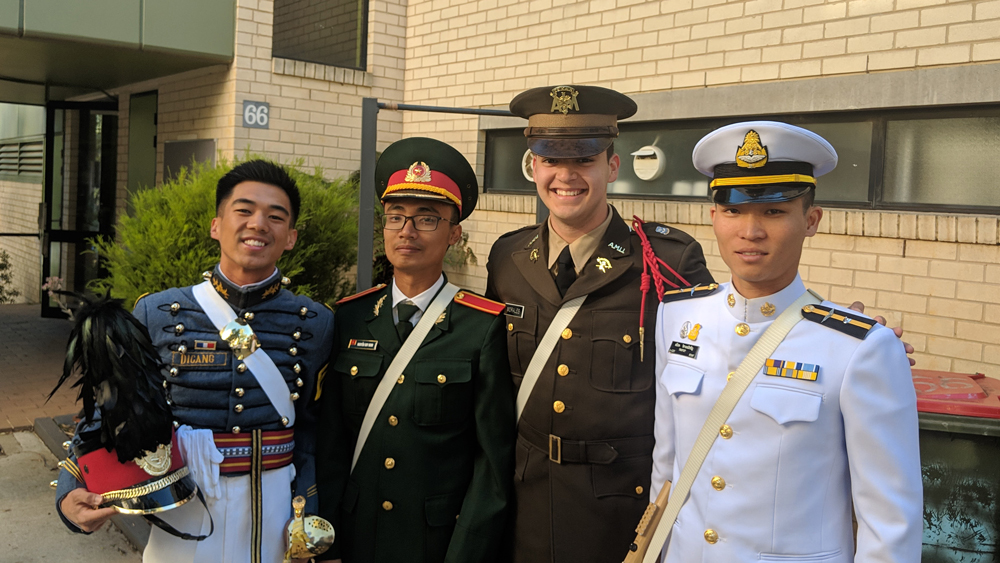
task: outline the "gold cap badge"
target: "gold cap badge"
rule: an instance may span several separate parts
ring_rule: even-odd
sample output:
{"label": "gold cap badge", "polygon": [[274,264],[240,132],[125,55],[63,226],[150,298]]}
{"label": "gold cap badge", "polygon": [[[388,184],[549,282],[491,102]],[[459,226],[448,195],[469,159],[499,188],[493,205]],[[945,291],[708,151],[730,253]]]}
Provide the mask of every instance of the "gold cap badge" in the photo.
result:
{"label": "gold cap badge", "polygon": [[423,162],[415,162],[409,166],[407,173],[405,177],[404,181],[409,182],[431,182],[431,172],[428,166]]}
{"label": "gold cap badge", "polygon": [[755,130],[751,130],[746,133],[743,144],[738,149],[736,155],[736,164],[740,167],[753,169],[764,166],[767,162],[767,148],[761,144],[761,140],[759,135]]}
{"label": "gold cap badge", "polygon": [[560,86],[552,89],[550,95],[553,99],[551,109],[551,113],[560,112],[567,115],[570,110],[580,111],[579,105],[577,99],[579,93],[575,88],[568,86]]}

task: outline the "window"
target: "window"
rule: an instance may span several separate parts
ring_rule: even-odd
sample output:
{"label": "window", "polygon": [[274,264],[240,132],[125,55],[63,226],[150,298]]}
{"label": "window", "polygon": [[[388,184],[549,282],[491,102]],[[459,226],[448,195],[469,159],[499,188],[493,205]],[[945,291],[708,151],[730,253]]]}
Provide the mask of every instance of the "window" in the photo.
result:
{"label": "window", "polygon": [[274,4],[272,52],[274,57],[291,59],[328,65],[364,70],[366,62],[368,0],[275,0]]}
{"label": "window", "polygon": [[45,116],[45,107],[0,103],[0,176],[15,176],[37,182],[41,179],[44,163],[43,152],[44,148]]}
{"label": "window", "polygon": [[40,178],[43,170],[43,139],[30,140],[18,142],[0,141],[0,175],[7,175],[28,176]]}
{"label": "window", "polygon": [[[690,157],[696,142],[713,129],[737,121],[768,119],[788,122],[811,130],[827,139],[839,153],[838,167],[818,181],[817,202],[838,207],[876,209],[915,209],[981,213],[988,210],[1000,210],[1000,178],[992,168],[1000,151],[1000,107],[936,108],[917,111],[848,112],[833,114],[806,114],[702,120],[620,123],[620,135],[614,146],[622,162],[617,181],[608,186],[609,195],[688,201],[705,201],[708,179],[693,168]],[[517,165],[527,147],[521,129],[487,131],[485,191],[528,192],[535,190]],[[648,158],[663,159],[662,174],[642,181],[636,173],[635,162],[649,169]],[[654,157],[649,147],[660,149]]]}

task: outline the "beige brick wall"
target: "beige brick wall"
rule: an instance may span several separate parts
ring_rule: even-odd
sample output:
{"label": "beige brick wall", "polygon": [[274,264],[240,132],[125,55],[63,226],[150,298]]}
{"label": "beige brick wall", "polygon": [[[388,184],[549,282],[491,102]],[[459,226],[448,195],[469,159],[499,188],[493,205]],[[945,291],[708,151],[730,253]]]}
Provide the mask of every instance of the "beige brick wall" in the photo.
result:
{"label": "beige brick wall", "polygon": [[[38,233],[37,219],[39,206],[42,198],[41,182],[27,182],[0,178],[0,232],[15,233]],[[20,292],[20,296],[15,299],[15,303],[38,303],[40,292],[41,253],[39,239],[35,237],[0,237],[0,249],[8,253],[13,278],[9,288]]]}
{"label": "beige brick wall", "polygon": [[[997,217],[973,216],[959,218],[966,230],[964,242],[958,235],[961,228],[950,230],[939,225],[954,222],[955,216],[893,213],[868,213],[828,210],[822,221],[819,235],[807,240],[799,270],[807,285],[828,299],[846,306],[857,300],[867,304],[866,314],[885,316],[891,326],[903,326],[906,341],[914,345],[919,368],[971,373],[976,371],[1000,379],[1000,246],[996,245]],[[449,273],[450,280],[479,292],[485,290],[486,264],[490,247],[502,233],[534,223],[534,196],[484,194],[476,211],[463,224],[479,263]],[[664,222],[690,233],[702,244],[712,276],[721,281],[729,280],[728,270],[721,258],[708,215],[708,205],[616,199],[611,200],[623,217],[639,216],[647,220]],[[901,233],[900,224],[938,223],[938,229],[925,228],[926,240],[917,240],[917,232],[889,236],[890,227]],[[880,225],[873,236],[861,236],[866,221]],[[862,225],[849,226],[856,214],[862,216]],[[983,242],[968,239],[981,233]]]}

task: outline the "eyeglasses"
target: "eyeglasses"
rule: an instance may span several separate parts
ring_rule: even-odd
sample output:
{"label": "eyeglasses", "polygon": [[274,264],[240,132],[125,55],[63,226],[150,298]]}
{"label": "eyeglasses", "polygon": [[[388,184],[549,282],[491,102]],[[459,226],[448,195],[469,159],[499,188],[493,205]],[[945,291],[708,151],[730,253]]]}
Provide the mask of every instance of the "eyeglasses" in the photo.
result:
{"label": "eyeglasses", "polygon": [[440,222],[444,221],[451,224],[453,222],[440,216],[430,215],[425,215],[407,216],[400,214],[386,214],[382,216],[382,224],[384,229],[389,230],[402,230],[405,226],[407,220],[412,220],[414,227],[417,231],[433,231],[437,229]]}

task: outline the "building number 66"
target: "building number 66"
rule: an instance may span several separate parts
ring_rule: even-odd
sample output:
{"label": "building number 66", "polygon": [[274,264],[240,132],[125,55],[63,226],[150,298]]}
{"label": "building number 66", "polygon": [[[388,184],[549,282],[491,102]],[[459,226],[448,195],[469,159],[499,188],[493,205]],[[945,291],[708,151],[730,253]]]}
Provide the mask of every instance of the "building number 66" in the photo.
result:
{"label": "building number 66", "polygon": [[269,119],[269,108],[265,105],[258,106],[253,104],[246,104],[244,108],[244,120],[246,124],[250,125],[267,126]]}

